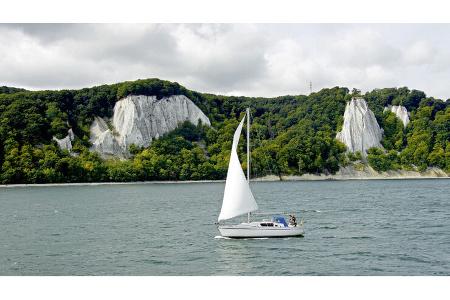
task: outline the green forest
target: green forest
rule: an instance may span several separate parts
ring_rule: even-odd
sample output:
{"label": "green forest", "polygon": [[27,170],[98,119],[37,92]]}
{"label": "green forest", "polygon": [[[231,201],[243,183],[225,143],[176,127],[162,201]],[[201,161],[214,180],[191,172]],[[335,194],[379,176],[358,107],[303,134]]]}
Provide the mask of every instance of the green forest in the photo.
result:
{"label": "green forest", "polygon": [[[359,91],[341,87],[323,89],[310,95],[284,96],[274,98],[222,96],[190,91],[177,83],[156,79],[145,79],[76,90],[32,91],[10,87],[0,87],[0,182],[4,184],[21,183],[97,182],[116,182],[129,181],[225,179],[233,134],[247,107],[251,109],[252,118],[251,135],[251,177],[270,175],[334,174],[343,166],[351,164],[368,164],[378,171],[401,169],[423,171],[430,167],[438,167],[450,174],[450,102],[426,96],[424,92],[405,88],[392,88],[376,89],[361,95]],[[95,116],[111,118],[115,102],[128,95],[147,95],[159,98],[180,94],[189,97],[211,120],[211,126],[195,125],[185,122],[175,130],[155,140],[148,148],[130,147],[132,156],[129,160],[103,159],[96,153],[90,151],[89,128]],[[336,133],[341,129],[346,102],[356,95],[364,97],[384,131],[382,143],[384,149],[369,149],[367,160],[362,158],[360,153],[347,153],[345,145],[335,139]],[[392,112],[382,112],[386,105],[403,105],[409,110],[411,121],[406,128]],[[70,127],[76,135],[72,151],[60,150],[52,137],[63,138]],[[239,146],[240,158],[245,170],[246,162],[244,133]]]}

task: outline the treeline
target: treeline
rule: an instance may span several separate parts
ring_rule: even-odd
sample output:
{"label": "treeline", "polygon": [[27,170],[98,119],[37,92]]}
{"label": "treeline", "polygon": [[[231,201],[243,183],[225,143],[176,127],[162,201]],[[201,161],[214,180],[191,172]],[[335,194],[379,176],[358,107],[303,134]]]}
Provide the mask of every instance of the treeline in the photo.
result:
{"label": "treeline", "polygon": [[4,86],[0,86],[0,94],[10,94],[19,92],[26,91],[25,89],[12,87]]}
{"label": "treeline", "polygon": [[54,144],[45,145],[34,147],[28,144],[7,149],[7,153],[2,168],[2,179],[4,183],[46,183],[69,182],[132,181],[153,180],[182,180],[215,179],[223,178],[226,168],[218,169],[210,163],[201,142],[209,128],[202,126],[195,126],[189,123],[185,123],[173,132],[153,142],[149,148],[143,149],[131,147],[134,154],[133,158],[129,160],[103,160],[96,152],[90,152],[87,148],[79,147],[79,154],[75,156],[71,155],[67,150],[61,150]]}
{"label": "treeline", "polygon": [[[250,107],[252,116],[251,139],[252,176],[315,173],[334,173],[342,166],[359,159],[355,155],[347,154],[345,146],[334,138],[342,123],[346,101],[350,100],[355,91],[351,92],[346,88],[325,89],[307,96],[286,96],[274,98],[250,97],[233,97],[199,93],[188,90],[177,83],[153,79],[147,79],[76,90],[46,91],[31,91],[2,87],[0,95],[0,179],[2,183],[87,182],[108,181],[223,179],[226,175],[233,133],[246,107]],[[417,168],[421,170],[429,166],[436,166],[450,171],[449,120],[449,103],[426,97],[424,93],[402,88],[375,90],[364,95],[385,132],[383,142],[384,150],[371,150],[367,161],[377,170],[386,170],[396,168]],[[130,146],[130,152],[134,155],[128,160],[102,160],[98,154],[89,151],[89,128],[94,116],[111,117],[115,102],[128,95],[148,95],[160,98],[180,94],[185,95],[201,108],[211,120],[211,127],[184,123],[174,131],[156,140],[146,149]],[[383,112],[383,108],[389,104],[406,106],[411,113],[411,122],[405,130],[402,123],[391,113]],[[51,137],[63,138],[70,127],[76,136],[71,153],[59,149]],[[245,134],[240,143],[241,161],[245,169]]]}
{"label": "treeline", "polygon": [[[385,171],[395,169],[417,170],[422,171],[431,166],[440,168],[449,173],[450,169],[450,101],[444,101],[427,96],[421,91],[400,88],[396,89],[381,89],[366,93],[365,97],[369,105],[374,112],[380,125],[385,130],[382,142],[384,149],[370,149],[368,157],[369,164],[377,171]],[[402,122],[391,112],[382,112],[387,105],[404,105],[410,113],[410,122],[405,128]]]}

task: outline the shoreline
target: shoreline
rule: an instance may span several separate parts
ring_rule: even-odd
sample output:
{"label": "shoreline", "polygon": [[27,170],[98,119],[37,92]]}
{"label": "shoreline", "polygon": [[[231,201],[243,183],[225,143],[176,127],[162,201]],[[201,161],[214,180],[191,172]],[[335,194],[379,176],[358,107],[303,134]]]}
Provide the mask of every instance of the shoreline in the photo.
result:
{"label": "shoreline", "polygon": [[[359,180],[405,180],[428,179],[450,179],[450,174],[445,173],[443,170],[436,168],[429,168],[422,172],[415,171],[395,170],[384,172],[378,172],[369,166],[357,167],[350,165],[351,166],[341,167],[339,171],[335,174],[331,175],[320,174],[320,175],[313,174],[295,175],[281,175],[283,176],[269,175],[251,179],[251,182],[280,182],[284,181],[288,182],[301,181],[336,181]],[[31,187],[71,186],[86,186],[109,185],[153,184],[177,184],[208,183],[224,183],[226,180],[188,180],[184,181],[145,181],[123,182],[91,182],[69,183],[52,183],[30,184],[1,184],[0,188]]]}

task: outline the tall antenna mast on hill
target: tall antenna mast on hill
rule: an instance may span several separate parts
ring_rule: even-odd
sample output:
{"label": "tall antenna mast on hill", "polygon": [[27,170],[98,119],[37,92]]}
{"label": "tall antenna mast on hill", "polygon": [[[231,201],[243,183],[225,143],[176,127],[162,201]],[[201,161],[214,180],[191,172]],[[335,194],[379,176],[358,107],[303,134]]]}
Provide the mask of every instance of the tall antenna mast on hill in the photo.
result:
{"label": "tall antenna mast on hill", "polygon": [[309,84],[310,94],[312,93],[312,83],[310,80]]}

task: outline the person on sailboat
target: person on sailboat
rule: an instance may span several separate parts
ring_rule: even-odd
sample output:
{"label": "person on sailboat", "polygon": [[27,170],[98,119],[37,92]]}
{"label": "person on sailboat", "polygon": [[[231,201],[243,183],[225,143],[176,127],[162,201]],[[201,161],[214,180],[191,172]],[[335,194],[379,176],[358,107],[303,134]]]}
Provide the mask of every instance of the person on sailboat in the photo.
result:
{"label": "person on sailboat", "polygon": [[296,218],[294,214],[290,214],[289,217],[289,224],[295,227],[297,226]]}

